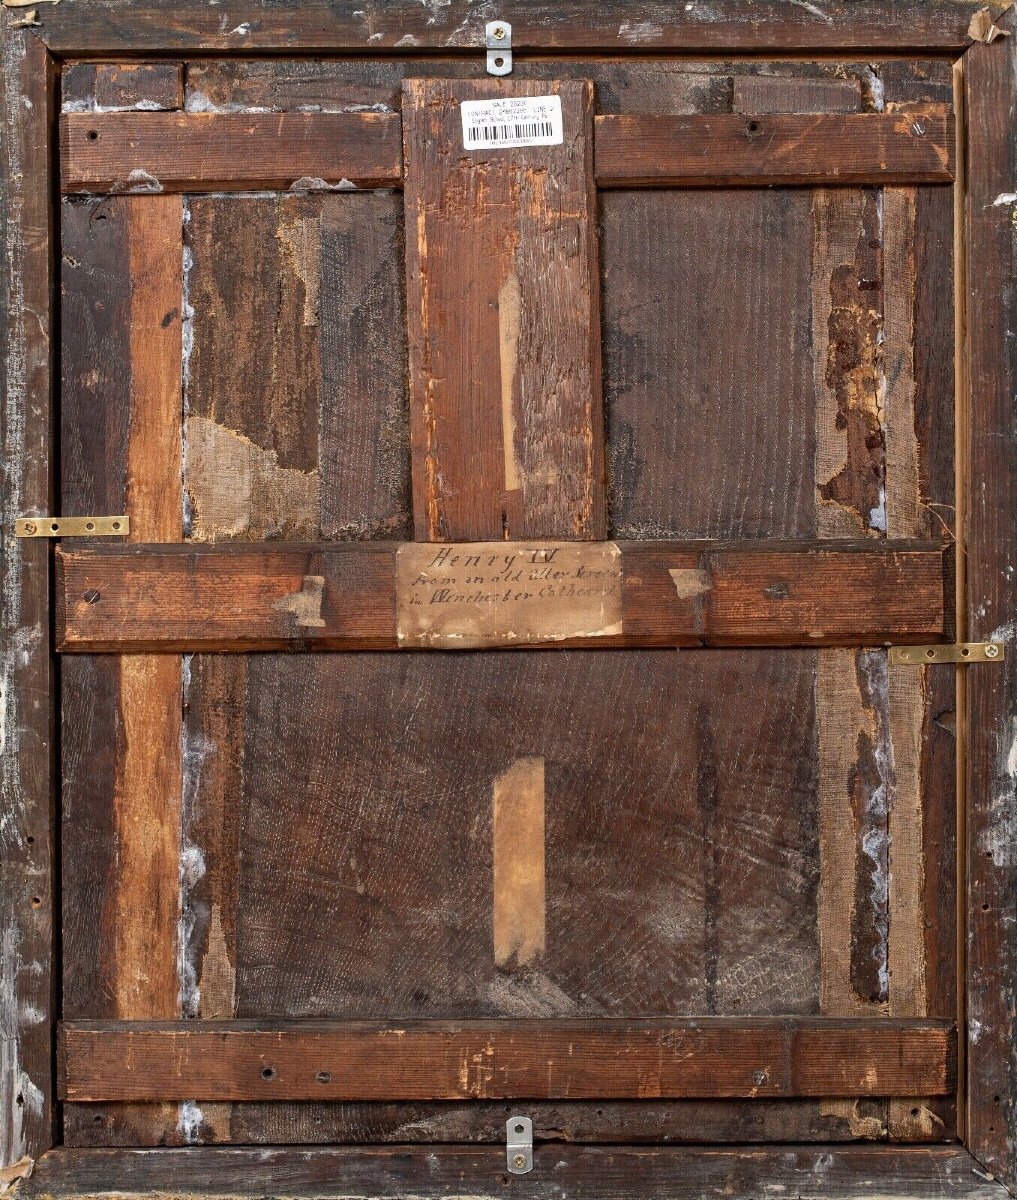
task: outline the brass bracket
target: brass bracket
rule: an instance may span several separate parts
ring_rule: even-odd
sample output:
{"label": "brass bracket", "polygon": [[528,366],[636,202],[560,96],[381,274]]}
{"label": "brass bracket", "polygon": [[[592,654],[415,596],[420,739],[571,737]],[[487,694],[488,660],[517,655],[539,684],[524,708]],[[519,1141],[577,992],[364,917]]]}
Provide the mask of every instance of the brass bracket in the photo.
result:
{"label": "brass bracket", "polygon": [[927,645],[923,646],[895,646],[890,648],[889,660],[892,665],[909,665],[913,666],[938,663],[1001,662],[1005,656],[1005,644],[997,642],[973,642],[969,643]]}
{"label": "brass bracket", "polygon": [[15,522],[15,535],[20,538],[52,538],[75,537],[124,536],[129,533],[130,525],[128,515],[116,516],[46,517],[20,517]]}

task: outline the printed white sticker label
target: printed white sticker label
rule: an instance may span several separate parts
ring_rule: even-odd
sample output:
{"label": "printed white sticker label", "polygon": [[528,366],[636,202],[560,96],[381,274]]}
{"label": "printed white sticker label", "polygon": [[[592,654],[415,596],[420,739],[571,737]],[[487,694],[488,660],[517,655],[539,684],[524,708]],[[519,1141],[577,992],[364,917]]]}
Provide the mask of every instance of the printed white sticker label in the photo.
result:
{"label": "printed white sticker label", "polygon": [[461,106],[464,149],[469,150],[508,148],[563,144],[563,123],[560,97],[556,95],[535,97],[521,97],[480,101],[462,101]]}

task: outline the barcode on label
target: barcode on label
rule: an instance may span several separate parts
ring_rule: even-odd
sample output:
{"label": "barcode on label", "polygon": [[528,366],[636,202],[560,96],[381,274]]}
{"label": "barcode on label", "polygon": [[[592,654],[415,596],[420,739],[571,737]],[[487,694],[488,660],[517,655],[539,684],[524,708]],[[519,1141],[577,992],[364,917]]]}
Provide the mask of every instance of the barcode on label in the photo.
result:
{"label": "barcode on label", "polygon": [[553,125],[549,120],[540,122],[516,123],[511,125],[471,126],[467,129],[467,140],[473,143],[488,142],[502,142],[514,140],[542,138],[550,139],[554,131]]}
{"label": "barcode on label", "polygon": [[481,101],[464,101],[460,104],[463,132],[463,145],[466,150],[507,148],[563,144],[562,114],[560,96],[554,96],[520,97]]}

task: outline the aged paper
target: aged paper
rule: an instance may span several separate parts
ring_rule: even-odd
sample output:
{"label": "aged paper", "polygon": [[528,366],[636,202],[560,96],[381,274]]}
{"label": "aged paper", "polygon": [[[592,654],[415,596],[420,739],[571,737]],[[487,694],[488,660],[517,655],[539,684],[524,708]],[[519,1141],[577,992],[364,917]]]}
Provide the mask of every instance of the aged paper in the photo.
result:
{"label": "aged paper", "polygon": [[488,542],[480,543],[408,543],[397,552],[397,608],[399,645],[410,647],[470,648],[548,643],[570,638],[616,635],[622,632],[621,593],[621,552],[613,542]]}

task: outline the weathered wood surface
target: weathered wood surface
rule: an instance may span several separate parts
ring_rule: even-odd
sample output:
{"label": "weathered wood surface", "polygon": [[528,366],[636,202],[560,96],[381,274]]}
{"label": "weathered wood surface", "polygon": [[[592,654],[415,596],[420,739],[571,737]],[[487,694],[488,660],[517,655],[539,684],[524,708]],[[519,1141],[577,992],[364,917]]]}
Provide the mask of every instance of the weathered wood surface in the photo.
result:
{"label": "weathered wood surface", "polygon": [[953,178],[953,119],[947,106],[928,107],[889,113],[798,115],[723,115],[700,117],[663,117],[656,114],[598,116],[595,121],[596,176],[599,187],[659,187],[847,184],[856,185],[947,182]]}
{"label": "weathered wood surface", "polygon": [[955,1086],[954,1029],[949,1022],[907,1021],[770,1020],[742,1021],[721,1018],[644,1021],[577,1020],[452,1023],[231,1023],[72,1022],[59,1027],[60,1097],[71,1100],[431,1099],[841,1096],[943,1094]]}
{"label": "weathered wood surface", "polygon": [[56,103],[54,63],[31,33],[10,28],[10,16],[4,11],[0,47],[2,58],[2,106],[0,215],[5,233],[3,287],[0,296],[0,341],[3,345],[0,408],[3,472],[0,524],[2,528],[2,587],[0,591],[0,977],[0,1167],[28,1155],[37,1156],[54,1142],[50,1027],[55,1011],[55,903],[52,755],[55,723],[49,617],[50,557],[45,545],[35,547],[12,536],[16,516],[51,512],[52,489],[50,451],[52,246],[49,210],[50,162],[47,134]]}
{"label": "weathered wood surface", "polygon": [[[359,1102],[324,1102],[313,1100],[190,1105],[191,1120],[187,1129],[167,1124],[155,1134],[150,1130],[139,1136],[137,1125],[128,1119],[136,1106],[112,1101],[64,1105],[65,1145],[83,1147],[197,1144],[273,1145],[442,1144],[504,1144],[506,1113],[505,1101]],[[590,1100],[526,1101],[526,1112],[534,1122],[534,1135],[537,1140],[615,1145],[682,1145],[808,1142],[839,1143],[887,1140],[886,1100],[859,1097],[818,1099],[617,1101]]]}
{"label": "weathered wood surface", "polygon": [[202,190],[312,189],[333,186],[339,190],[393,186],[401,179],[400,123],[397,117],[380,113],[308,114],[205,114],[166,112],[71,113],[61,115],[62,186],[68,192],[174,192]]}
{"label": "weathered wood surface", "polygon": [[[61,118],[62,189],[70,193],[245,190],[264,188],[318,190],[401,186],[404,172],[399,115],[391,113],[239,113],[106,111],[66,111]],[[843,185],[949,182],[953,177],[953,117],[947,105],[923,105],[888,113],[676,116],[645,114],[596,116],[592,131],[595,175],[599,188],[663,187],[770,186],[785,183]],[[462,142],[457,112],[441,133],[453,146]],[[507,94],[504,83],[495,92],[488,81],[477,94]]]}
{"label": "weathered wood surface", "polygon": [[[876,0],[835,0],[813,10],[791,0],[762,0],[748,9],[738,0],[722,0],[709,8],[675,9],[673,5],[651,0],[634,9],[626,0],[602,0],[593,7],[579,0],[557,4],[542,0],[513,15],[513,42],[517,50],[555,50],[645,53],[686,50],[758,53],[781,50],[963,50],[970,44],[968,25],[981,0],[914,0],[892,5]],[[208,8],[198,0],[153,0],[142,8],[124,9],[112,0],[90,0],[73,7],[62,5],[46,12],[42,35],[56,53],[100,55],[128,51],[218,50],[225,53],[291,50],[406,52],[452,48],[475,53],[482,47],[487,14],[477,12],[466,0],[454,0],[431,13],[406,0],[395,3],[378,0],[337,8],[320,0],[304,3],[288,0],[252,17],[251,11],[238,2]]]}
{"label": "weathered wood surface", "polygon": [[[77,851],[64,862],[64,1011],[123,1018],[179,1016],[178,939],[181,864],[181,661],[175,656],[126,655],[107,660],[82,659],[61,674],[64,725],[62,813],[64,833]],[[179,196],[156,196],[142,202],[126,198],[62,206],[62,501],[68,511],[130,513],[133,538],[179,539],[182,531],[180,414],[182,406],[182,202]],[[168,1119],[161,1106],[147,1106],[128,1115],[139,1136]]]}
{"label": "weathered wood surface", "polygon": [[1017,263],[1017,200],[1013,197],[1017,142],[1013,116],[1017,95],[1017,27],[1011,11],[999,23],[1012,36],[974,48],[965,61],[969,170],[966,215],[966,295],[968,315],[966,421],[968,452],[964,468],[965,542],[967,554],[966,637],[1006,641],[1007,660],[988,670],[967,672],[967,853],[968,1141],[973,1154],[1012,1189],[1017,1185],[1017,1047],[1014,998],[1017,993],[1017,941],[1013,922],[1017,891],[1017,662],[1014,654],[1017,617],[1014,577],[1017,566],[1017,425],[1013,400],[1017,381],[1017,302],[1012,285]]}
{"label": "weathered wood surface", "polygon": [[[606,535],[601,376],[599,274],[593,165],[591,84],[583,81],[512,82],[494,87],[483,81],[408,80],[404,83],[403,126],[406,167],[407,293],[415,529],[419,540],[550,537],[597,540]],[[465,100],[558,94],[568,135],[563,145],[529,147],[511,152],[464,149],[459,105]]]}
{"label": "weathered wood surface", "polygon": [[[890,1194],[898,1200],[1005,1200],[1007,1194],[962,1147],[898,1148],[661,1148],[601,1149],[552,1143],[534,1147],[535,1171],[512,1180],[512,1189],[527,1200],[541,1200],[551,1187],[578,1200],[699,1200],[715,1196],[752,1196],[770,1188],[809,1200],[880,1200]],[[98,1151],[53,1150],[38,1164],[34,1176],[18,1189],[29,1200],[69,1200],[74,1196],[117,1196],[129,1200],[154,1192],[169,1200],[197,1195],[237,1198],[255,1193],[268,1197],[305,1197],[323,1200],[352,1195],[401,1198],[407,1195],[440,1198],[465,1194],[495,1199],[506,1194],[505,1149],[472,1147],[296,1150],[211,1147],[199,1153],[184,1150]]]}
{"label": "weathered wood surface", "polygon": [[96,111],[101,112],[135,110],[160,111],[182,109],[184,99],[184,70],[181,62],[114,63],[77,62],[65,65],[60,75],[62,112]]}
{"label": "weathered wood surface", "polygon": [[[583,564],[571,567],[564,583],[555,582],[554,543],[492,544],[434,544],[435,582],[424,589],[422,600],[440,614],[462,594],[464,610],[497,617],[506,593],[529,596],[532,610],[560,626],[562,636],[529,636],[523,623],[513,639],[483,632],[473,643],[526,645],[549,640],[568,645],[823,645],[935,639],[944,631],[944,561],[939,547],[913,543],[844,545],[706,544],[617,543],[614,589],[620,588],[621,629],[581,631],[570,620],[568,591],[583,586]],[[60,548],[58,559],[58,646],[63,652],[130,649],[239,650],[299,645],[304,648],[389,649],[402,644],[399,613],[405,601],[397,582],[398,543],[356,543],[339,546],[229,547]],[[495,559],[496,581],[475,587],[467,581]],[[435,642],[455,649],[454,640]]]}
{"label": "weathered wood surface", "polygon": [[[200,542],[288,538],[363,539],[411,537],[410,468],[401,197],[371,193],[362,195],[282,196],[272,198],[196,197],[187,199],[185,284],[189,299],[190,354],[187,359],[184,486],[189,538]],[[238,346],[259,347],[261,353],[238,352]]]}

